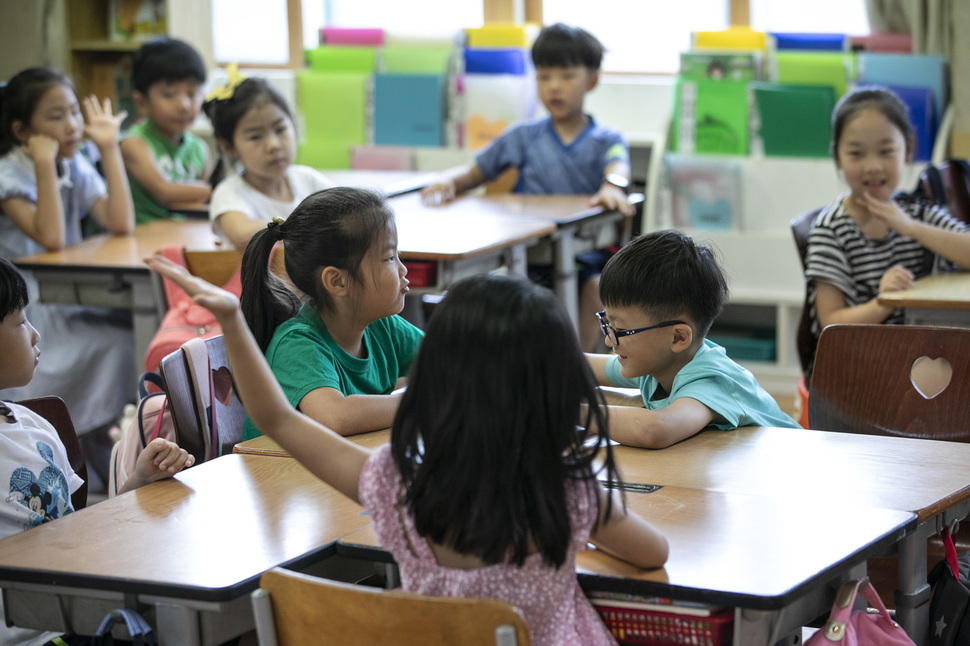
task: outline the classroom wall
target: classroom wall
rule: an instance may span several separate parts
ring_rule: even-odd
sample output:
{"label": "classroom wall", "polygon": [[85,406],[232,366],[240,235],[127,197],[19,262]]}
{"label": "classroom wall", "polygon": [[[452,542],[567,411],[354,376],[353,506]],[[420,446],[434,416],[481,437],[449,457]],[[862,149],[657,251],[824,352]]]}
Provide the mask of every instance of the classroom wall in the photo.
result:
{"label": "classroom wall", "polygon": [[67,37],[65,29],[64,5],[62,0],[0,0],[0,80],[6,80],[24,68],[41,64],[63,69],[67,68]]}

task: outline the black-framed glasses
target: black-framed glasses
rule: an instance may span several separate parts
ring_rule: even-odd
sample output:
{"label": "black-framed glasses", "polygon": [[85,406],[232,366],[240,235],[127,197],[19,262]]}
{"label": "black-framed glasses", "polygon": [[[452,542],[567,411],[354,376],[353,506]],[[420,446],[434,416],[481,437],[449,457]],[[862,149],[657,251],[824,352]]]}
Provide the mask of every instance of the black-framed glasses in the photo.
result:
{"label": "black-framed glasses", "polygon": [[619,342],[619,338],[636,334],[642,332],[665,327],[681,324],[687,324],[680,320],[671,320],[663,322],[650,326],[635,329],[619,330],[610,325],[605,316],[606,312],[604,310],[595,314],[598,322],[604,335],[611,345],[617,346]]}

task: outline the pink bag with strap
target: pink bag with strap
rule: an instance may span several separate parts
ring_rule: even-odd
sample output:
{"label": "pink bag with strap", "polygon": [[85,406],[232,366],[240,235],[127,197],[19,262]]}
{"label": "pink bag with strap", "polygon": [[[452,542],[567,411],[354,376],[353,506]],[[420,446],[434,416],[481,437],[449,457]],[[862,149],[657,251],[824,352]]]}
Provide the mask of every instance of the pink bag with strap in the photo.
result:
{"label": "pink bag with strap", "polygon": [[[916,646],[902,628],[890,616],[878,593],[866,577],[859,580],[846,581],[839,589],[828,620],[824,626],[803,644],[806,646],[825,646],[838,643],[842,646]],[[859,593],[878,614],[870,614],[863,610],[854,610],[854,604]]]}
{"label": "pink bag with strap", "polygon": [[[213,315],[205,308],[197,304],[179,287],[169,279],[162,277],[163,285],[168,308],[157,331],[148,346],[145,358],[145,372],[157,372],[162,358],[177,350],[190,338],[209,338],[222,333],[221,328]],[[183,246],[164,246],[160,251],[161,255],[187,269]],[[237,268],[232,277],[222,288],[234,294],[238,297],[241,293],[241,268]]]}

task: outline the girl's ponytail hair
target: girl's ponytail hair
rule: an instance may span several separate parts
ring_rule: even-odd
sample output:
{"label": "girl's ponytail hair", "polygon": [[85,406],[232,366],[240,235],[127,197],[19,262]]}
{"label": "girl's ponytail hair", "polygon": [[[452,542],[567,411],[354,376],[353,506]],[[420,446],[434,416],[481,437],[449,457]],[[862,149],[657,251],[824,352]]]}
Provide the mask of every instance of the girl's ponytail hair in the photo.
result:
{"label": "girl's ponytail hair", "polygon": [[311,306],[318,312],[331,311],[334,305],[320,280],[326,266],[344,270],[357,285],[363,284],[361,263],[373,244],[393,223],[393,213],[382,194],[366,189],[347,187],[335,187],[316,192],[307,197],[295,208],[286,221],[274,220],[252,238],[244,253],[242,263],[242,309],[247,322],[264,353],[279,325],[296,314],[301,304],[300,300],[268,267],[274,243],[283,241],[285,268],[289,281],[310,299]]}
{"label": "girl's ponytail hair", "polygon": [[268,227],[257,232],[250,241],[243,254],[241,272],[242,289],[241,306],[245,319],[261,350],[265,353],[276,329],[280,324],[296,314],[301,304],[299,299],[286,285],[282,280],[270,271],[269,265],[274,246],[281,236],[280,229],[281,221],[273,220]]}

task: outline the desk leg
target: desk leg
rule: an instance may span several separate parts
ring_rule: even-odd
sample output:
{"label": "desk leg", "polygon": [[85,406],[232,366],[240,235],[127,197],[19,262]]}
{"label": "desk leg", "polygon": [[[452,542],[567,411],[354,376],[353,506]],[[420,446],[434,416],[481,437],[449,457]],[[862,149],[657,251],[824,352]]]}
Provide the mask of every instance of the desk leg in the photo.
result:
{"label": "desk leg", "polygon": [[556,235],[555,248],[554,286],[556,294],[567,310],[574,327],[578,330],[578,288],[575,264],[575,231],[568,226],[559,230]]}
{"label": "desk leg", "polygon": [[132,292],[132,315],[135,346],[134,350],[135,376],[141,375],[144,371],[145,356],[149,345],[160,325],[162,316],[161,302],[157,298],[154,286],[150,275],[131,275],[129,279]]}
{"label": "desk leg", "polygon": [[522,276],[528,276],[526,249],[525,245],[524,244],[514,245],[504,250],[504,263],[510,272]]}
{"label": "desk leg", "polygon": [[898,556],[898,588],[894,595],[898,621],[913,641],[919,646],[926,644],[928,636],[930,587],[927,582],[927,540],[934,531],[934,522],[924,522],[917,530],[904,537],[899,543]]}

